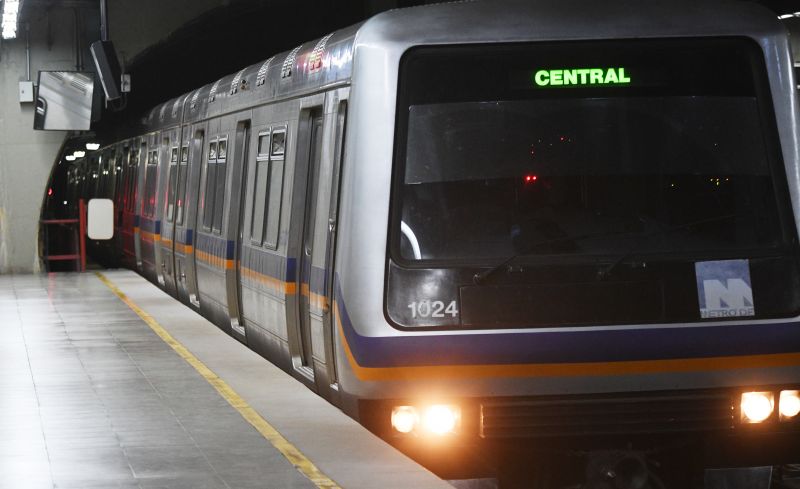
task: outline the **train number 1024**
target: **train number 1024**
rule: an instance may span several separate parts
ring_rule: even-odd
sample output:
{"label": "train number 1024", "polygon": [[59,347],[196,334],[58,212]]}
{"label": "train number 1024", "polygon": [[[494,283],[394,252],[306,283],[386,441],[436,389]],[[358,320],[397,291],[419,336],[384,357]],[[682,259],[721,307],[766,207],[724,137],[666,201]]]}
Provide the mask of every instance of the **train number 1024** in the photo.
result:
{"label": "train number 1024", "polygon": [[413,319],[422,318],[434,318],[455,317],[459,314],[455,300],[451,301],[447,304],[443,301],[437,301],[423,300],[421,301],[415,301],[408,304],[408,307],[411,311]]}

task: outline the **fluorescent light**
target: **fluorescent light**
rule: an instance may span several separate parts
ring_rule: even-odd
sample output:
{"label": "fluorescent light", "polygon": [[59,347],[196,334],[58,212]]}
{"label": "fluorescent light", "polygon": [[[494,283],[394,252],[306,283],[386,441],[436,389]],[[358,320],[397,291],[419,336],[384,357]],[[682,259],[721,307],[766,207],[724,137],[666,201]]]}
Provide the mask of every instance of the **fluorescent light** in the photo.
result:
{"label": "fluorescent light", "polygon": [[66,161],[75,161],[76,159],[77,158],[73,155],[66,155],[65,157]]}
{"label": "fluorescent light", "polygon": [[76,150],[73,154],[76,158],[80,158],[85,156],[85,151],[80,150]]}
{"label": "fluorescent light", "polygon": [[19,9],[19,4],[18,0],[6,0],[3,2],[2,23],[2,39],[11,39],[16,38],[17,30],[17,25]]}
{"label": "fluorescent light", "polygon": [[92,151],[99,149],[100,145],[99,143],[86,143],[86,149]]}
{"label": "fluorescent light", "polygon": [[2,37],[5,39],[11,39],[16,38],[16,24],[2,24]]}
{"label": "fluorescent light", "polygon": [[795,14],[786,14],[778,16],[778,19],[783,20],[795,17]]}

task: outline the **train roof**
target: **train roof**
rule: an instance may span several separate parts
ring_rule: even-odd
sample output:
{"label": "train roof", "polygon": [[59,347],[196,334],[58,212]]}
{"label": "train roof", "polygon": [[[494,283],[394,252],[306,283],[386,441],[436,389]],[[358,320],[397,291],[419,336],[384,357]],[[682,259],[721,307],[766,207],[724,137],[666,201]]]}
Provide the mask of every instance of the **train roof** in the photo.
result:
{"label": "train roof", "polygon": [[224,76],[215,82],[199,88],[156,106],[148,113],[143,122],[147,132],[173,126],[182,122],[193,122],[273,100],[292,97],[338,85],[347,83],[351,76],[354,38],[361,24],[336,31],[318,39],[300,45],[292,50],[272,56],[261,62],[246,67],[235,73]]}
{"label": "train roof", "polygon": [[420,44],[440,44],[449,43],[546,41],[620,39],[663,37],[746,35],[757,37],[767,34],[785,35],[785,29],[773,12],[757,4],[738,0],[721,1],[659,0],[612,0],[600,2],[583,0],[488,0],[434,4],[389,11],[376,15],[363,24],[357,35],[356,52],[359,45]]}
{"label": "train roof", "polygon": [[783,27],[772,12],[755,4],[739,1],[710,1],[706,2],[663,0],[617,0],[602,2],[581,0],[506,0],[502,1],[468,1],[434,4],[388,11],[377,15],[364,22],[332,33],[271,57],[154,107],[142,121],[146,133],[173,126],[182,122],[193,122],[267,102],[309,93],[349,82],[353,71],[353,60],[358,50],[381,46],[388,50],[406,50],[409,46],[460,43],[623,39],[665,37],[750,35],[755,38],[776,34],[785,35]]}

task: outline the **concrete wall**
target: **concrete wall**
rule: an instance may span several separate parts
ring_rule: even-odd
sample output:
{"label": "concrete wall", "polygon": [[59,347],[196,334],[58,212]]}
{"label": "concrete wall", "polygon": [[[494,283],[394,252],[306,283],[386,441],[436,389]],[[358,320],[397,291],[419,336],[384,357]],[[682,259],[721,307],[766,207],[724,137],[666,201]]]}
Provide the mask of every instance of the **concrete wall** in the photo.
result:
{"label": "concrete wall", "polygon": [[[33,103],[19,103],[19,82],[26,79],[26,47],[24,27],[20,28],[17,40],[0,41],[0,273],[32,272],[40,269],[38,254],[38,224],[47,180],[58,151],[66,135],[64,131],[33,131]],[[72,10],[53,8],[48,11],[34,7],[30,15],[31,77],[35,81],[38,70],[75,70],[74,49],[74,24],[66,19],[73,19]]]}

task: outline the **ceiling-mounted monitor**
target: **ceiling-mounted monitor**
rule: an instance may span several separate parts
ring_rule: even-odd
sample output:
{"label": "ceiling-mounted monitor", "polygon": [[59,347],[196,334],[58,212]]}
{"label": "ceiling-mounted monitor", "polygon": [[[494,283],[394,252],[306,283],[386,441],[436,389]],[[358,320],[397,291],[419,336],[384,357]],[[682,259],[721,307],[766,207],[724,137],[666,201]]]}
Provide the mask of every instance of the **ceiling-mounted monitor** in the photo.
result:
{"label": "ceiling-mounted monitor", "polygon": [[90,46],[90,51],[107,100],[115,100],[121,98],[121,68],[111,41],[95,41]]}

